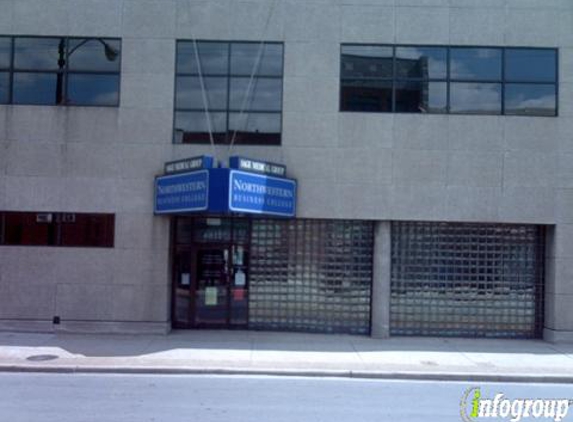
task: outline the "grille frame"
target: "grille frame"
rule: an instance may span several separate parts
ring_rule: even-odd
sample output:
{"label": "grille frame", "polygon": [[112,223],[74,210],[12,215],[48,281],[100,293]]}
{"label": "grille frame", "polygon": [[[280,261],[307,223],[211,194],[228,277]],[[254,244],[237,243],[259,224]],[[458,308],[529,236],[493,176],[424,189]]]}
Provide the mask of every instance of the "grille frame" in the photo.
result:
{"label": "grille frame", "polygon": [[497,338],[541,338],[543,329],[544,305],[545,240],[547,231],[544,226],[530,225],[438,222],[391,222],[390,336],[478,337]]}
{"label": "grille frame", "polygon": [[249,329],[369,335],[371,327],[371,311],[373,268],[374,222],[367,221],[298,219],[291,220],[269,219],[253,219],[251,238]]}

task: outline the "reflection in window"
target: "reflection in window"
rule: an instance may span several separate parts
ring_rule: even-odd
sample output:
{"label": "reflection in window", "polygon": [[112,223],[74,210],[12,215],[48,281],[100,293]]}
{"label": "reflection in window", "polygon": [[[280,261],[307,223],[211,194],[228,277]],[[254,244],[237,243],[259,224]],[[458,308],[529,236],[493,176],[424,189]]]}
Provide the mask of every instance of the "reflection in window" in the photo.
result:
{"label": "reflection in window", "polygon": [[555,50],[537,49],[523,49],[506,49],[505,56],[505,76],[506,80],[514,82],[547,82],[552,83],[556,82],[557,55]]}
{"label": "reflection in window", "polygon": [[0,70],[8,70],[11,65],[11,56],[12,42],[11,38],[7,37],[0,37]]}
{"label": "reflection in window", "polygon": [[119,100],[119,94],[118,90],[119,82],[119,75],[104,75],[82,74],[69,74],[68,79],[67,105],[85,105],[112,106],[118,104]]}
{"label": "reflection in window", "polygon": [[501,114],[501,84],[485,83],[452,83],[450,86],[450,109],[452,113],[479,114]]}
{"label": "reflection in window", "polygon": [[58,92],[58,76],[54,73],[15,73],[13,77],[14,78],[13,95],[13,104],[20,104],[45,105],[54,104],[55,106]]}
{"label": "reflection in window", "polygon": [[202,42],[197,42],[198,52],[198,58],[195,52],[195,43],[191,42],[179,42],[177,46],[177,73],[199,74],[197,63],[198,60],[203,74],[210,75],[226,75],[228,72],[228,66],[229,47],[228,43]]}
{"label": "reflection in window", "polygon": [[392,78],[393,72],[393,58],[392,47],[360,46],[342,46],[342,66],[341,73],[343,78]]}
{"label": "reflection in window", "polygon": [[[7,38],[10,42],[6,43],[6,38],[0,38],[0,102],[11,102],[17,104],[48,105],[82,105],[115,106],[119,105],[119,81],[121,44],[119,40],[102,38],[34,37]],[[1,68],[6,62],[6,55],[8,55],[8,63],[14,63],[6,70],[11,72],[8,78],[13,86],[6,85]],[[8,91],[7,97],[2,93]]]}
{"label": "reflection in window", "polygon": [[444,82],[432,82],[411,81],[407,82],[397,82],[396,87],[396,112],[422,113],[443,113],[447,112],[447,84]]}
{"label": "reflection in window", "polygon": [[[250,78],[232,78],[230,88],[230,109],[237,111],[243,110],[274,111],[280,111],[282,107],[282,80],[278,79],[260,78],[254,79],[249,87],[249,82]],[[247,98],[245,94],[249,89],[251,93]]]}
{"label": "reflection in window", "polygon": [[237,133],[235,142],[238,144],[247,144],[251,142],[259,144],[272,144],[274,139],[281,134],[281,118],[280,114],[274,113],[245,113],[241,114],[232,112],[229,116],[229,130]]}
{"label": "reflection in window", "polygon": [[493,81],[497,81],[501,80],[502,61],[502,49],[472,48],[452,48],[450,51],[450,69],[451,79],[462,80]]}
{"label": "reflection in window", "polygon": [[262,50],[259,43],[235,43],[231,45],[231,74],[236,75],[241,75],[250,76],[255,68],[257,75],[264,76],[282,76],[283,68],[283,62],[282,45],[278,44],[264,44]]}
{"label": "reflection in window", "polygon": [[121,48],[119,40],[99,39],[88,38],[86,39],[70,39],[68,50],[68,70],[73,71],[106,72],[119,72],[120,68],[118,57]]}
{"label": "reflection in window", "polygon": [[[177,65],[174,142],[193,143],[209,142],[209,125],[213,132],[213,138],[216,143],[227,143],[232,142],[251,144],[280,144],[281,135],[283,52],[283,45],[279,43],[262,43],[182,42],[177,43]],[[201,79],[205,90],[203,94]]]}
{"label": "reflection in window", "polygon": [[210,112],[207,121],[207,114],[203,111],[196,111],[192,112],[176,112],[175,119],[175,124],[174,143],[210,143],[209,132],[209,122],[215,141],[221,143],[225,141],[227,132],[227,112]]}
{"label": "reflection in window", "polygon": [[546,48],[498,48],[464,47],[397,46],[355,45],[343,45],[341,51],[340,111],[426,113],[497,114],[551,116],[557,116],[557,50]]}
{"label": "reflection in window", "polygon": [[7,72],[0,72],[0,104],[5,104],[9,102],[9,85],[10,79],[9,81],[10,74]]}
{"label": "reflection in window", "polygon": [[58,62],[61,55],[63,60],[65,59],[65,38],[15,38],[14,43],[14,69],[19,70],[54,71],[58,71],[61,65]]}
{"label": "reflection in window", "polygon": [[[201,82],[199,76],[186,76],[177,78],[177,92],[176,107],[182,109],[204,109]],[[227,99],[228,79],[225,77],[204,77],[203,82],[205,89],[209,109],[218,110],[225,110],[227,107]]]}
{"label": "reflection in window", "polygon": [[506,84],[505,91],[505,108],[506,114],[523,115],[541,115],[554,116],[556,112],[556,89],[555,85],[539,84],[511,84]]}
{"label": "reflection in window", "polygon": [[410,79],[414,78],[419,79],[445,79],[447,75],[447,48],[418,47],[396,47],[396,77]]}
{"label": "reflection in window", "polygon": [[343,80],[341,90],[341,110],[344,111],[388,112],[392,111],[392,81],[362,80]]}

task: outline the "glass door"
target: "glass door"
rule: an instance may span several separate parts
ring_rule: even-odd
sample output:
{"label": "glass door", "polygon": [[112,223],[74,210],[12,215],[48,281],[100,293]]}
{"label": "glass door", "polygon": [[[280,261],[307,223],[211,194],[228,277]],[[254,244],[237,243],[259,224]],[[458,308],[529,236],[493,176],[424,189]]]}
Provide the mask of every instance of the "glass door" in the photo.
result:
{"label": "glass door", "polygon": [[248,267],[249,257],[248,248],[244,245],[235,243],[232,247],[231,276],[230,289],[230,297],[229,322],[231,326],[246,326],[248,321]]}
{"label": "glass door", "polygon": [[216,245],[211,246],[202,246],[195,249],[195,272],[196,285],[192,292],[194,304],[194,325],[201,327],[223,327],[227,325],[228,321],[228,301],[229,279],[229,248]]}
{"label": "glass door", "polygon": [[248,323],[248,310],[250,223],[249,219],[233,218],[199,217],[176,217],[173,235],[174,246],[173,263],[173,300],[172,311],[173,325],[177,328],[245,328]]}

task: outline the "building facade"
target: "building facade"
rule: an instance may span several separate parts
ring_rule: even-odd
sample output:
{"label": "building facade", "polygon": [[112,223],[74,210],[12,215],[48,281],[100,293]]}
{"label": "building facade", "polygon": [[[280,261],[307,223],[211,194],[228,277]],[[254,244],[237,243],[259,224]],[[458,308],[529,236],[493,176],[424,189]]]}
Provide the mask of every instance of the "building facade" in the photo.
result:
{"label": "building facade", "polygon": [[[0,18],[0,328],[6,330],[163,333],[175,328],[240,328],[364,334],[379,337],[407,335],[536,338],[559,341],[573,340],[573,312],[568,304],[573,297],[573,3],[568,0],[40,0],[2,0]],[[200,155],[213,157],[213,168],[226,168],[233,155],[286,166],[286,176],[297,181],[295,218],[280,218],[266,213],[193,211],[168,215],[154,214],[154,179],[165,172],[165,163]]]}

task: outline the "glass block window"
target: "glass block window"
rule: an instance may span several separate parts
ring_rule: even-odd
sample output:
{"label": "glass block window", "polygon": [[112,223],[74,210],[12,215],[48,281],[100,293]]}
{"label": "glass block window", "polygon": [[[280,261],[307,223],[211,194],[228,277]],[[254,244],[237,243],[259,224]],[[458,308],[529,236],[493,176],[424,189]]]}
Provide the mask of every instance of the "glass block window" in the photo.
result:
{"label": "glass block window", "polygon": [[407,46],[344,44],[341,49],[340,111],[420,113],[432,113],[553,116],[557,116],[558,54],[557,49],[545,48],[510,48],[435,46]]}
{"label": "glass block window", "polygon": [[390,331],[392,335],[533,338],[540,337],[543,325],[544,249],[544,228],[540,226],[456,223],[396,222],[392,224],[392,253],[390,320]]}
{"label": "glass block window", "polygon": [[249,327],[257,329],[263,329],[336,333],[370,334],[370,308],[372,277],[373,241],[373,224],[369,222],[330,220],[284,220],[253,220],[251,250]]}
{"label": "glass block window", "polygon": [[282,119],[283,61],[283,43],[260,42],[178,41],[177,46],[176,86],[174,143],[210,143],[209,128],[215,143],[227,144],[232,141],[237,144],[277,145],[281,143]]}
{"label": "glass block window", "polygon": [[82,38],[57,37],[0,37],[0,104],[95,106],[119,106],[121,40],[96,37]]}

